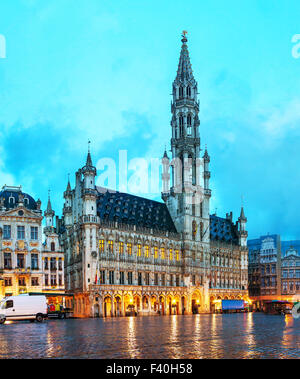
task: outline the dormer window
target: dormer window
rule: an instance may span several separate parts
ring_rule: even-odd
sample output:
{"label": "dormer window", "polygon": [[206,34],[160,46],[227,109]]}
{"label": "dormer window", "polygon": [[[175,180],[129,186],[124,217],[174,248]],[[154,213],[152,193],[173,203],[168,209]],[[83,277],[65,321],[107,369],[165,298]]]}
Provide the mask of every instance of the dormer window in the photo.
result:
{"label": "dormer window", "polygon": [[15,199],[12,195],[10,198],[9,196],[9,204],[14,204],[15,203]]}
{"label": "dormer window", "polygon": [[24,198],[24,203],[25,205],[29,205],[29,199],[28,198]]}

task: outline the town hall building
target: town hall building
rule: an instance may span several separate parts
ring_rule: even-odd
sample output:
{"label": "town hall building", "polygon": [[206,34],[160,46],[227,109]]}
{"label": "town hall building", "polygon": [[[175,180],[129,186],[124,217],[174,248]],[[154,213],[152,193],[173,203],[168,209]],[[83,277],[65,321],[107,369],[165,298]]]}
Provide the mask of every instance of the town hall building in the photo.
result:
{"label": "town hall building", "polygon": [[248,258],[246,220],[243,208],[237,221],[234,224],[231,211],[223,218],[210,214],[211,191],[209,187],[210,173],[209,168],[210,158],[207,150],[200,156],[201,148],[198,91],[197,83],[193,75],[188,51],[186,34],[184,32],[177,74],[172,89],[173,99],[171,107],[171,158],[165,150],[163,157],[163,183],[162,202],[155,201],[125,193],[111,191],[95,185],[96,172],[89,150],[85,165],[75,173],[75,188],[68,183],[64,196],[63,216],[59,233],[65,256],[65,292],[73,293],[75,301],[74,315],[80,317],[102,317],[136,315],[208,313],[214,311],[222,299],[248,299]]}

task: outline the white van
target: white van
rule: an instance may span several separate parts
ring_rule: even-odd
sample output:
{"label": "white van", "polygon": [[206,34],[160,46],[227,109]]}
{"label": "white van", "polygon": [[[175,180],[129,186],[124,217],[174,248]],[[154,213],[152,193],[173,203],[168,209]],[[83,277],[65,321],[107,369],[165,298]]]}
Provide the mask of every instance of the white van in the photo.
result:
{"label": "white van", "polygon": [[0,303],[0,324],[2,324],[7,320],[35,320],[41,323],[47,316],[47,304],[46,297],[38,295],[36,296],[21,295],[15,296],[5,297]]}

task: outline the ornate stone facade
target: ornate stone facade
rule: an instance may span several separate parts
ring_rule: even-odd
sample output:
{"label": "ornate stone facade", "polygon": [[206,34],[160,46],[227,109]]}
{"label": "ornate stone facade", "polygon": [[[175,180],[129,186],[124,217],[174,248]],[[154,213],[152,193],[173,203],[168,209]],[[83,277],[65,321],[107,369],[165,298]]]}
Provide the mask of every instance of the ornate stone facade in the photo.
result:
{"label": "ornate stone facade", "polygon": [[[64,291],[64,286],[63,265],[64,255],[58,240],[58,235],[53,225],[53,219],[54,213],[51,208],[51,204],[49,199],[48,206],[48,210],[52,212],[51,222],[46,221],[47,225],[45,229],[46,235],[46,240],[43,244],[42,225],[43,218],[40,200],[36,201],[29,195],[22,192],[21,187],[14,187],[4,186],[0,194],[0,299],[5,296],[34,292]],[[61,262],[59,271],[59,265],[55,268],[49,264],[49,272],[46,270],[45,261],[48,257],[56,262]],[[49,275],[49,284],[52,282],[51,288],[46,281],[47,275]]]}
{"label": "ornate stone facade", "polygon": [[65,278],[67,291],[75,294],[75,316],[115,316],[133,313],[141,315],[158,314],[187,314],[213,311],[215,300],[222,298],[247,298],[247,269],[248,263],[246,220],[243,208],[236,224],[232,223],[232,213],[224,219],[210,214],[211,191],[209,187],[210,172],[209,168],[210,158],[206,149],[204,155],[200,159],[199,107],[197,83],[193,76],[187,46],[187,40],[184,34],[176,79],[173,84],[173,101],[171,107],[172,117],[171,162],[166,151],[163,157],[163,203],[119,192],[114,192],[95,186],[96,171],[89,151],[85,166],[76,172],[75,187],[72,191],[70,181],[64,194],[65,201],[60,235],[65,254]]}

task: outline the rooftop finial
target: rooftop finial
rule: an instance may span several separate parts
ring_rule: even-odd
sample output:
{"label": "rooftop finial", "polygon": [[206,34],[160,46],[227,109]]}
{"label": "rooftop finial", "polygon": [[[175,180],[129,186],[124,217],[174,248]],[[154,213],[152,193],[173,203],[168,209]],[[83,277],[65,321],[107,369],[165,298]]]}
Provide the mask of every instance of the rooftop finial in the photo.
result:
{"label": "rooftop finial", "polygon": [[68,172],[68,180],[67,187],[67,191],[71,191],[70,180],[70,175]]}
{"label": "rooftop finial", "polygon": [[191,84],[196,86],[196,82],[194,78],[190,61],[187,43],[187,35],[186,37],[187,31],[183,31],[182,33],[182,37],[181,42],[182,42],[181,51],[180,55],[178,68],[176,77],[175,82],[175,84],[178,84],[179,82],[184,83],[182,82],[187,81]]}
{"label": "rooftop finial", "polygon": [[93,165],[92,166],[92,161],[90,151],[90,146],[91,142],[92,141],[88,140],[88,152],[87,156],[86,165],[88,167],[92,167]]}
{"label": "rooftop finial", "polygon": [[183,30],[182,35],[182,43],[186,43],[187,41],[187,37],[185,36],[189,33],[185,30]]}
{"label": "rooftop finial", "polygon": [[164,153],[163,158],[168,158],[169,159],[167,154],[166,145],[165,143],[165,149]]}
{"label": "rooftop finial", "polygon": [[241,196],[241,208],[240,219],[243,221],[247,221],[247,217],[246,219],[244,211],[243,207],[244,203],[244,198],[242,194]]}
{"label": "rooftop finial", "polygon": [[46,213],[49,214],[53,212],[52,209],[52,207],[50,197],[50,189],[48,189],[48,201]]}

